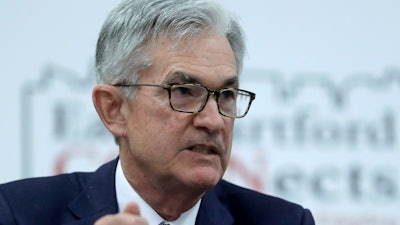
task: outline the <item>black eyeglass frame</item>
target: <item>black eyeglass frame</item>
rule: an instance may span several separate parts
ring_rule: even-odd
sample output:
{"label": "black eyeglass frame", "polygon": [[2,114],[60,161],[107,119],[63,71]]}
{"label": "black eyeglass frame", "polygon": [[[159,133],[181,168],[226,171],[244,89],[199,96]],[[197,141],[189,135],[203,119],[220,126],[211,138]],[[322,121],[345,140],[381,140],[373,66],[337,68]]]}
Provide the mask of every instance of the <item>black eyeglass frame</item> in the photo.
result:
{"label": "black eyeglass frame", "polygon": [[[246,90],[234,88],[224,88],[216,90],[213,90],[206,87],[200,84],[183,83],[169,84],[129,84],[117,83],[119,84],[115,84],[112,86],[121,87],[138,87],[142,86],[159,87],[164,89],[168,91],[169,97],[169,103],[171,108],[175,111],[185,113],[191,113],[193,114],[201,112],[205,107],[207,103],[210,96],[211,95],[217,96],[216,97],[215,101],[216,100],[218,108],[218,112],[222,115],[231,118],[242,118],[246,116],[250,108],[252,103],[256,96],[256,94],[252,92]],[[206,99],[203,102],[197,111],[186,111],[177,109],[172,105],[171,98],[171,92],[174,87],[179,86],[183,86],[181,85],[187,86],[191,86],[200,87],[206,89],[208,92]],[[250,98],[248,105],[245,112],[240,116],[232,116],[224,114],[220,109],[219,100],[220,93],[227,90],[231,90],[231,89],[242,92],[247,93]]]}

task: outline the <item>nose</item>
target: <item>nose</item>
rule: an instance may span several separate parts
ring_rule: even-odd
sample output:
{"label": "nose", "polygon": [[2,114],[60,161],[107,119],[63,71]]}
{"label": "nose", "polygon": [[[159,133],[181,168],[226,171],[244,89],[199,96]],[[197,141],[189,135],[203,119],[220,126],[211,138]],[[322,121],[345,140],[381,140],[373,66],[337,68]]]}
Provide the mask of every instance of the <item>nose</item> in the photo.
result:
{"label": "nose", "polygon": [[200,128],[204,128],[208,130],[210,132],[217,132],[223,130],[225,126],[225,121],[224,116],[219,113],[217,102],[215,98],[210,97],[207,101],[205,106],[203,110],[195,115],[193,122],[194,126]]}

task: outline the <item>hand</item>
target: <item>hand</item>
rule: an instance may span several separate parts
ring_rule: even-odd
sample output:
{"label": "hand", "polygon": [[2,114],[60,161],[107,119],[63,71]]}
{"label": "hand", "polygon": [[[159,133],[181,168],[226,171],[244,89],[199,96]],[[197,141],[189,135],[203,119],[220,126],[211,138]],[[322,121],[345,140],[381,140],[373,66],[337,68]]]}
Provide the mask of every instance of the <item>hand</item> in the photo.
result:
{"label": "hand", "polygon": [[109,215],[104,216],[97,220],[94,225],[116,225],[114,224],[123,225],[148,225],[148,221],[144,218],[140,216],[140,211],[138,206],[136,203],[132,202],[127,205],[123,212],[117,214]]}

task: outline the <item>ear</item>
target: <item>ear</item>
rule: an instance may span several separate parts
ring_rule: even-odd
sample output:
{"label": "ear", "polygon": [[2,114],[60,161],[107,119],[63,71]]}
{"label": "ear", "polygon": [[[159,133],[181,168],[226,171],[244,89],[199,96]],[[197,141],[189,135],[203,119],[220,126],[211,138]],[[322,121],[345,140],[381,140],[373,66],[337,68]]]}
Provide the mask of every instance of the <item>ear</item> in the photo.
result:
{"label": "ear", "polygon": [[103,123],[106,127],[114,136],[119,137],[126,135],[126,116],[123,109],[125,103],[127,104],[119,89],[111,85],[101,84],[95,86],[92,93],[92,99],[96,110],[99,116]]}

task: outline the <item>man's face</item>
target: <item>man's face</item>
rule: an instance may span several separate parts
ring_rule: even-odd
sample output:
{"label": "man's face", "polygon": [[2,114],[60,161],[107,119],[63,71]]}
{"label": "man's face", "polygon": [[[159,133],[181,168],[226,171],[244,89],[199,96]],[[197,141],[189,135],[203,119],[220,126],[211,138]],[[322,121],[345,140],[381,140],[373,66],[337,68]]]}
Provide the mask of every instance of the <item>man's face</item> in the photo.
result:
{"label": "man's face", "polygon": [[[234,119],[219,115],[216,99],[211,95],[203,111],[195,114],[176,112],[169,106],[168,91],[159,87],[141,86],[137,92],[136,99],[129,103],[126,132],[127,145],[121,149],[121,158],[128,180],[151,182],[156,187],[162,188],[169,187],[185,187],[196,188],[200,190],[214,186],[221,178],[228,165],[231,148]],[[225,37],[212,35],[202,37],[187,45],[173,48],[167,40],[159,40],[150,51],[153,57],[152,65],[142,72],[138,83],[147,84],[198,83],[210,89],[219,89],[227,87],[237,87],[237,74],[235,58],[229,43]]]}

